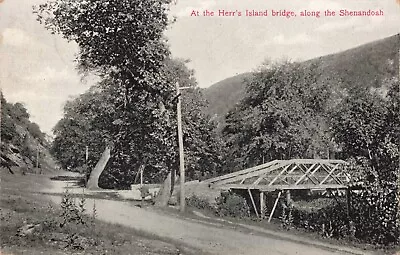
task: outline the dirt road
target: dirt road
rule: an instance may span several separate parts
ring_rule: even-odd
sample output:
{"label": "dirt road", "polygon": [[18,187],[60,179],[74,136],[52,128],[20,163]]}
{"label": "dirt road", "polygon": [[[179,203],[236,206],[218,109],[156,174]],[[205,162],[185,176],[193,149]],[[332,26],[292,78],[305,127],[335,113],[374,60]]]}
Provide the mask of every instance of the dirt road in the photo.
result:
{"label": "dirt road", "polygon": [[[99,220],[120,224],[160,236],[180,241],[194,247],[213,254],[221,254],[238,255],[242,254],[251,255],[260,255],[297,254],[312,255],[349,254],[342,251],[302,244],[268,236],[258,233],[251,234],[232,229],[227,227],[222,224],[212,224],[205,221],[200,221],[188,219],[182,219],[160,212],[155,211],[150,208],[146,209],[135,207],[131,203],[127,202],[97,199],[95,203]],[[93,199],[87,199],[87,209],[90,213],[93,207]],[[59,203],[61,196],[52,196],[53,201]]]}

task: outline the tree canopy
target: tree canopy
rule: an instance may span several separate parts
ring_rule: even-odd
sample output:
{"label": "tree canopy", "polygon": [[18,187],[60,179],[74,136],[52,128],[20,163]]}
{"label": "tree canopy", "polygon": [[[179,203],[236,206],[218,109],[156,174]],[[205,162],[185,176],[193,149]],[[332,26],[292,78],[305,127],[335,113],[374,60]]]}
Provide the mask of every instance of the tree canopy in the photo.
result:
{"label": "tree canopy", "polygon": [[[240,168],[247,167],[276,159],[289,159],[298,157],[303,158],[327,156],[330,144],[325,114],[330,91],[322,84],[317,82],[317,74],[314,67],[305,67],[297,63],[284,62],[275,64],[269,63],[263,66],[248,79],[246,85],[247,92],[245,98],[227,115],[226,120],[227,125],[223,131],[228,146],[233,148],[230,154],[235,158]],[[234,162],[234,159],[228,161]]]}
{"label": "tree canopy", "polygon": [[385,97],[369,89],[361,89],[344,100],[341,106],[337,108],[332,117],[332,127],[335,140],[342,148],[342,157],[351,162],[353,182],[360,183],[363,188],[362,192],[355,194],[353,218],[359,228],[356,234],[360,238],[365,239],[372,243],[389,244],[399,242],[400,234],[400,196],[399,192],[400,170],[400,138],[400,127],[399,102],[400,98],[398,81],[389,85],[389,91]]}
{"label": "tree canopy", "polygon": [[[85,164],[85,146],[89,146],[89,169],[94,167],[106,145],[106,141],[112,141],[114,137],[121,136],[125,137],[125,144],[114,142],[114,147],[110,162],[100,181],[100,185],[104,187],[124,187],[133,182],[140,165],[145,165],[145,179],[154,182],[160,181],[170,169],[178,169],[177,128],[176,113],[171,110],[164,118],[158,118],[169,126],[169,132],[163,134],[151,129],[155,118],[149,118],[153,112],[148,111],[148,115],[144,115],[146,105],[137,104],[135,112],[130,115],[130,122],[131,126],[126,128],[126,134],[120,130],[125,127],[118,106],[119,99],[116,86],[109,80],[104,80],[74,100],[67,102],[64,108],[64,117],[59,121],[54,129],[55,139],[53,145],[53,152],[66,169],[78,169]],[[214,131],[215,126],[203,112],[206,103],[191,70],[186,67],[186,61],[168,59],[166,65],[166,76],[169,83],[178,83],[183,87],[187,87],[191,89],[182,90],[182,105],[184,140],[187,174],[188,179],[205,178],[217,172],[221,164],[218,150],[220,146]],[[164,108],[176,109],[176,97],[168,99]],[[164,139],[170,142],[169,151],[163,150],[157,139]]]}
{"label": "tree canopy", "polygon": [[[137,0],[131,1],[125,0],[121,1],[91,0],[86,1],[68,0],[51,0],[46,3],[36,7],[35,11],[40,22],[53,33],[58,33],[68,40],[76,43],[80,49],[77,57],[78,69],[84,73],[89,72],[99,75],[107,88],[102,88],[111,96],[110,114],[109,118],[113,118],[112,122],[106,122],[111,128],[106,132],[113,143],[113,159],[110,163],[110,168],[115,170],[114,175],[121,172],[125,173],[136,165],[131,162],[145,162],[165,170],[172,168],[169,160],[174,158],[173,129],[166,117],[173,111],[172,105],[168,103],[175,92],[175,86],[168,81],[165,64],[170,55],[169,49],[163,34],[169,23],[167,11],[169,7],[169,0],[151,0],[147,1]],[[163,155],[163,159],[148,156],[158,152]],[[120,174],[121,178],[130,178],[129,174]],[[97,113],[100,122],[104,116]],[[75,120],[64,120],[71,124]]]}
{"label": "tree canopy", "polygon": [[347,170],[352,177],[352,184],[360,190],[352,195],[352,208],[349,220],[355,224],[355,237],[374,243],[387,244],[398,243],[400,239],[399,205],[400,197],[399,189],[400,161],[399,157],[400,135],[400,105],[399,82],[397,77],[380,81],[375,88],[352,84],[349,90],[341,87],[341,76],[337,74],[336,80],[322,80],[317,66],[287,62],[264,66],[246,81],[246,96],[226,117],[226,126],[223,132],[226,144],[231,148],[225,159],[225,171],[238,170],[272,160],[278,159],[330,157],[333,151],[335,158],[347,160],[350,164]]}

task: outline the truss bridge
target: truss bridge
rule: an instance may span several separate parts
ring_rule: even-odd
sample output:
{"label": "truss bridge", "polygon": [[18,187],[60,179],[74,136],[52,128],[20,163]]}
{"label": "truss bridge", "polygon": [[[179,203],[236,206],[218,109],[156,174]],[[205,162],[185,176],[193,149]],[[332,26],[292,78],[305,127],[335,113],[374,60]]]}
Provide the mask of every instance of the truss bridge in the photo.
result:
{"label": "truss bridge", "polygon": [[290,160],[276,160],[260,165],[207,180],[203,181],[213,188],[226,189],[232,190],[241,193],[248,193],[253,208],[257,216],[264,213],[264,193],[277,193],[277,197],[271,212],[269,222],[283,191],[290,197],[290,191],[301,190],[323,190],[327,191],[338,190],[343,190],[348,191],[348,187],[351,177],[346,171],[346,166],[348,163],[342,160],[314,159],[292,159]]}

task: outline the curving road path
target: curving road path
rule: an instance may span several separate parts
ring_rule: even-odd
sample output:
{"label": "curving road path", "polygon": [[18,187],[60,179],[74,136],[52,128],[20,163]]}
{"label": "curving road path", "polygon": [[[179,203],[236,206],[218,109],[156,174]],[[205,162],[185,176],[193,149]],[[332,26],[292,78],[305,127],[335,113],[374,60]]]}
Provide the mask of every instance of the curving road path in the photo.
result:
{"label": "curving road path", "polygon": [[[242,231],[233,229],[223,224],[211,223],[206,221],[190,219],[183,219],[147,208],[138,208],[127,202],[96,199],[96,206],[98,219],[113,223],[117,223],[163,237],[174,239],[212,254],[225,255],[239,255],[243,254],[248,255],[285,255],[283,254],[314,255],[347,254],[366,254],[362,251],[354,250],[342,247],[338,247],[330,245],[325,246],[295,242],[282,238],[266,235],[258,231],[249,234],[248,231]],[[86,199],[88,212],[92,211],[93,205],[93,199]],[[52,200],[59,203],[61,196],[51,196]]]}

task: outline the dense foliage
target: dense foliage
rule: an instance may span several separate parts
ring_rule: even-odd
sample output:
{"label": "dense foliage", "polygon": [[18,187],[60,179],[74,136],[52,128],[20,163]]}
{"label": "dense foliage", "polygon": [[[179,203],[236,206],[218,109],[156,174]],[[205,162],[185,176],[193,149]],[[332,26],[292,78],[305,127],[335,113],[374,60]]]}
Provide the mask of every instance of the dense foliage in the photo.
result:
{"label": "dense foliage", "polygon": [[250,209],[245,198],[242,196],[230,191],[222,192],[220,196],[216,197],[215,203],[211,203],[205,198],[194,195],[187,198],[186,199],[187,206],[194,208],[211,212],[219,217],[237,217],[239,218],[250,217]]}
{"label": "dense foliage", "polygon": [[45,135],[40,129],[38,125],[30,120],[30,116],[28,111],[22,103],[18,102],[14,103],[8,103],[1,92],[1,129],[1,140],[5,142],[10,142],[19,145],[23,142],[23,138],[17,131],[17,126],[24,128],[26,128],[30,135],[42,143],[46,142],[45,141]]}
{"label": "dense foliage", "polygon": [[399,82],[394,80],[389,86],[389,92],[384,98],[370,91],[360,91],[356,94],[348,97],[337,111],[333,118],[335,139],[342,145],[344,157],[352,163],[353,180],[361,190],[352,194],[353,199],[351,219],[355,226],[355,236],[370,243],[391,244],[400,242],[400,207],[399,186],[400,160],[399,156],[400,134]]}
{"label": "dense foliage", "polygon": [[[115,107],[117,96],[115,92],[115,85],[106,80],[93,87],[87,92],[66,104],[64,110],[64,117],[59,121],[54,129],[55,138],[52,149],[53,153],[64,167],[75,171],[81,169],[85,164],[85,147],[89,146],[89,159],[87,163],[90,171],[95,165],[106,145],[107,141],[111,141],[120,131],[121,122],[118,118],[119,109]],[[209,121],[209,117],[205,116],[202,110],[206,104],[193,76],[193,72],[187,69],[183,60],[168,60],[166,73],[170,83],[178,82],[182,86],[191,88],[182,91],[182,110],[186,167],[188,179],[205,178],[217,171],[219,165],[218,148],[218,141],[215,135],[213,123]],[[126,165],[125,169],[117,166],[106,169],[100,180],[102,187],[122,187],[133,183],[141,164],[145,164],[144,179],[150,182],[159,182],[163,177],[163,163],[172,162],[171,168],[177,169],[176,117],[174,112],[167,119],[171,127],[171,137],[173,158],[166,160],[163,150],[157,150],[156,138],[152,138],[148,128],[149,123],[148,116],[143,115],[143,110],[138,110],[135,117],[131,122],[134,128],[129,128],[129,153],[119,158],[112,152],[111,164]],[[176,99],[172,97],[168,103],[175,107]]]}
{"label": "dense foliage", "polygon": [[[230,172],[276,159],[307,158],[331,158],[333,152],[340,158],[353,162],[351,171],[353,179],[362,190],[354,194],[352,214],[348,218],[354,226],[354,237],[374,243],[395,243],[399,241],[399,160],[400,128],[398,79],[384,79],[395,74],[395,64],[379,65],[380,79],[352,78],[339,64],[333,74],[314,61],[307,64],[291,63],[265,64],[246,81],[246,96],[226,117],[226,126],[223,131],[223,137],[227,151],[222,150],[219,142],[213,134],[214,125],[204,114],[205,103],[190,70],[186,69],[185,62],[172,60],[163,33],[169,24],[167,13],[170,0],[123,0],[119,1],[99,0],[51,0],[35,8],[39,19],[51,31],[62,35],[79,46],[78,66],[81,71],[98,74],[102,82],[77,99],[66,104],[64,117],[55,128],[56,137],[53,152],[65,167],[74,168],[85,165],[84,156],[85,146],[89,146],[91,154],[88,164],[92,167],[105,146],[112,146],[112,157],[103,176],[103,187],[126,187],[133,182],[138,168],[144,165],[146,178],[157,182],[177,168],[176,107],[176,81],[182,87],[191,88],[180,92],[183,102],[183,126],[189,178],[204,178],[218,172],[221,159],[217,152],[224,151],[225,171]],[[231,195],[222,196],[218,202],[221,215],[231,215],[231,209],[249,213],[242,198]],[[342,223],[340,216],[330,220],[330,228],[339,228]],[[23,118],[25,112],[16,104],[18,118]],[[362,74],[369,71],[359,67],[356,72]],[[33,125],[29,128],[35,133],[38,129]],[[363,56],[361,63],[370,63]]]}
{"label": "dense foliage", "polygon": [[[167,71],[172,83],[178,82],[181,87],[187,87],[181,91],[182,109],[182,120],[185,155],[185,166],[188,179],[206,179],[217,174],[221,167],[221,142],[216,133],[216,124],[205,114],[205,110],[208,105],[204,98],[203,92],[199,88],[195,79],[193,70],[189,70],[186,66],[187,61],[181,60],[169,60],[167,63]],[[175,117],[172,121],[176,129]]]}
{"label": "dense foliage", "polygon": [[215,211],[215,207],[209,203],[209,202],[207,199],[200,197],[196,195],[192,195],[192,196],[186,198],[186,205],[189,207],[195,208],[203,210]]}
{"label": "dense foliage", "polygon": [[[106,145],[106,142],[109,137],[109,132],[116,127],[112,124],[114,111],[110,101],[111,98],[108,93],[104,93],[101,87],[107,83],[103,82],[80,96],[74,100],[67,102],[64,107],[64,116],[56,125],[53,130],[55,137],[52,146],[52,153],[64,168],[70,170],[82,167],[86,162],[89,166],[93,167],[98,160]],[[85,161],[86,145],[88,148],[88,162]]]}
{"label": "dense foliage", "polygon": [[226,116],[226,126],[223,132],[228,147],[232,148],[228,156],[233,165],[228,166],[229,169],[241,169],[276,159],[306,158],[315,157],[327,157],[330,149],[329,130],[324,116],[330,90],[322,83],[317,83],[318,74],[314,66],[305,67],[297,63],[286,62],[281,64],[266,64],[259,71],[254,73],[252,78],[247,81],[247,95],[236,108]]}
{"label": "dense foliage", "polygon": [[9,168],[13,166],[18,166],[27,170],[33,168],[33,163],[36,159],[37,146],[41,146],[42,150],[46,148],[48,144],[45,138],[45,134],[40,129],[38,125],[30,120],[30,116],[25,106],[21,102],[11,103],[7,102],[3,94],[1,92],[1,165]]}
{"label": "dense foliage", "polygon": [[[276,159],[307,158],[328,158],[333,156],[351,162],[349,170],[354,187],[357,191],[352,192],[352,202],[350,216],[332,213],[333,209],[327,208],[314,214],[303,214],[297,211],[290,214],[285,212],[283,221],[295,221],[298,226],[312,228],[311,224],[325,235],[339,237],[353,233],[354,237],[370,243],[391,244],[399,242],[400,231],[399,216],[399,149],[400,141],[399,80],[394,76],[389,79],[375,81],[375,87],[358,86],[357,84],[346,85],[346,81],[339,75],[334,79],[322,80],[319,66],[285,62],[263,66],[246,81],[246,95],[242,100],[226,117],[226,126],[223,132],[226,144],[231,148],[226,157],[225,171],[239,170]],[[396,67],[390,61],[385,67],[390,74]]]}
{"label": "dense foliage", "polygon": [[[398,62],[396,58],[397,53],[400,46],[400,33],[392,36],[337,53],[323,56],[300,63],[304,65],[314,64],[317,67],[320,74],[319,80],[322,82],[333,80],[329,85],[329,89],[339,89],[343,91],[353,88],[363,87],[368,88],[378,86],[380,81],[396,76],[399,70],[389,66],[394,63],[394,66]],[[215,117],[221,127],[226,126],[223,117],[228,112],[233,109],[238,102],[246,96],[245,81],[251,77],[252,73],[243,73],[228,78],[218,82],[205,89],[205,95],[210,104],[208,110],[210,114]]]}
{"label": "dense foliage", "polygon": [[[95,105],[96,110],[89,113],[89,116],[97,116],[96,120],[84,123],[85,115],[72,119],[67,117],[56,128],[56,133],[63,129],[66,137],[70,137],[83,130],[88,139],[93,137],[99,145],[106,143],[112,147],[112,157],[105,174],[110,182],[102,183],[109,187],[128,186],[133,180],[135,172],[142,164],[151,170],[144,172],[153,173],[152,179],[162,179],[170,171],[177,168],[176,131],[174,120],[175,108],[175,80],[182,78],[171,71],[170,53],[163,34],[169,23],[167,13],[170,0],[132,1],[117,1],[95,0],[84,1],[66,0],[50,1],[35,8],[39,20],[52,32],[62,34],[66,39],[76,42],[79,47],[78,66],[81,71],[95,73],[101,77],[106,88],[102,86],[101,90],[108,95],[107,106]],[[204,152],[211,154],[204,146],[191,146],[188,161],[198,165],[201,160],[197,154]],[[74,167],[82,163],[82,155],[76,155],[80,160],[75,159],[71,148],[66,158],[56,152],[66,166]],[[55,144],[57,149],[66,146],[71,142],[58,139]],[[73,146],[79,147],[79,154],[83,153],[83,143],[89,143],[83,139]],[[72,131],[63,128],[80,124],[81,129]],[[211,130],[203,125],[203,131],[199,131],[204,138],[210,138],[204,133]],[[192,118],[204,122],[201,116],[193,112]],[[105,146],[97,146],[90,144],[91,148],[102,148]],[[188,136],[186,140],[189,145],[193,144]],[[107,108],[103,117],[102,110],[103,106]],[[108,136],[108,142],[104,142],[103,136]],[[80,111],[79,106],[73,112]],[[190,164],[188,168],[195,169]],[[213,171],[211,166],[207,171]],[[99,126],[92,126],[95,122]],[[190,75],[183,78],[187,80]]]}
{"label": "dense foliage", "polygon": [[217,197],[216,202],[216,208],[215,213],[219,216],[237,217],[241,218],[250,216],[250,209],[245,198],[239,195],[232,192],[222,192],[220,197]]}
{"label": "dense foliage", "polygon": [[303,228],[309,231],[318,232],[324,237],[328,237],[343,238],[347,236],[354,236],[352,229],[349,225],[349,218],[347,214],[347,210],[343,210],[343,208],[346,208],[346,204],[342,202],[338,203],[334,202],[336,203],[315,211],[308,212],[294,208],[290,209],[293,216],[292,226]]}

